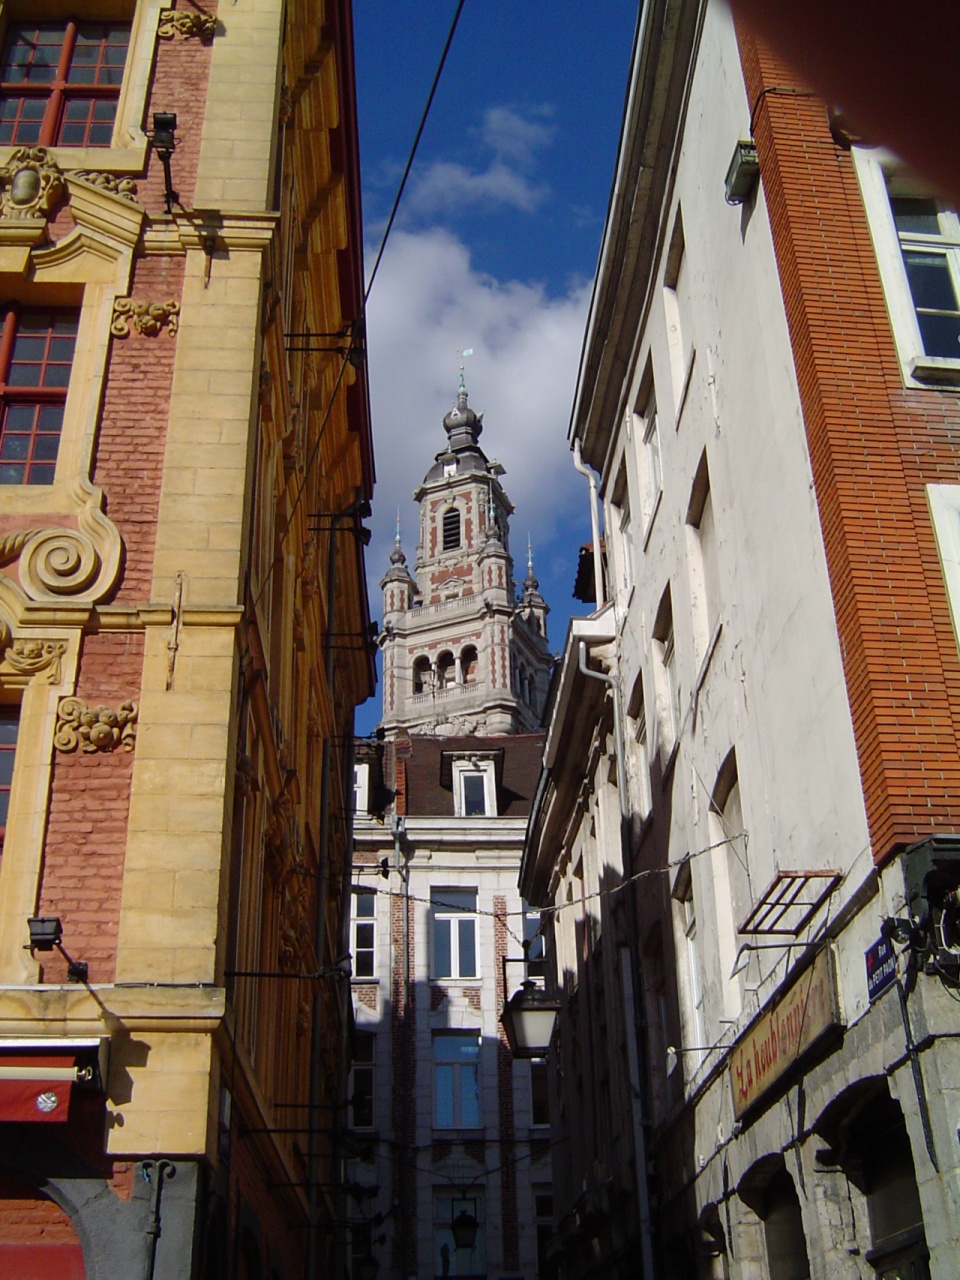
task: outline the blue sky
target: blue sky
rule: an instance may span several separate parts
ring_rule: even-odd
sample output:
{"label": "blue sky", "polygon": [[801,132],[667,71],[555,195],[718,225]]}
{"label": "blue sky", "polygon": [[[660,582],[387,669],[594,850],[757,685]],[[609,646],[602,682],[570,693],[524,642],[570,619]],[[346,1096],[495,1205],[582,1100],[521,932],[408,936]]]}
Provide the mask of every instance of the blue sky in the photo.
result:
{"label": "blue sky", "polygon": [[[516,507],[510,533],[519,581],[528,531],[533,541],[535,569],[550,608],[550,647],[561,649],[570,613],[584,610],[571,596],[578,546],[590,538],[586,484],[573,470],[565,439],[586,315],[613,172],[637,10],[637,0],[603,0],[594,7],[568,0],[467,0],[368,309],[368,352],[377,478],[368,561],[372,616],[381,616],[379,584],[393,539],[398,504],[405,551],[412,562],[416,538],[416,510],[411,494],[446,439],[440,421],[456,396],[459,347],[475,349],[465,368],[472,407],[485,412],[484,449],[506,466],[505,486]],[[455,0],[354,0],[354,13],[367,270],[373,261],[454,12]],[[358,731],[370,732],[379,718],[380,693],[358,712]]]}

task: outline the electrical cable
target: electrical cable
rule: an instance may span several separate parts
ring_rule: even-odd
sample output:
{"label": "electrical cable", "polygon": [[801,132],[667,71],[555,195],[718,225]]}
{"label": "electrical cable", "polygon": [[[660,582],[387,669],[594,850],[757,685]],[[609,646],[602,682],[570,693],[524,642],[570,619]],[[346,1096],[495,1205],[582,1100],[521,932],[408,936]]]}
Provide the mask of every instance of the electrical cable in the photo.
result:
{"label": "electrical cable", "polygon": [[[417,152],[464,5],[466,0],[459,0],[443,49],[431,87],[379,247],[372,271],[365,290],[359,314],[351,326],[351,338],[363,330],[366,308]],[[307,481],[319,451],[326,425],[333,408],[349,360],[350,348],[347,348],[341,359],[341,365],[314,445],[304,467],[303,475],[298,485],[288,517],[279,538],[281,546],[288,534],[306,488]],[[275,556],[269,566],[254,602],[255,609],[272,577],[276,561]]]}
{"label": "electrical cable", "polygon": [[466,0],[459,0],[424,109],[417,130],[398,190],[384,232],[364,295],[364,312],[378,271],[415,158],[419,145],[453,39]]}

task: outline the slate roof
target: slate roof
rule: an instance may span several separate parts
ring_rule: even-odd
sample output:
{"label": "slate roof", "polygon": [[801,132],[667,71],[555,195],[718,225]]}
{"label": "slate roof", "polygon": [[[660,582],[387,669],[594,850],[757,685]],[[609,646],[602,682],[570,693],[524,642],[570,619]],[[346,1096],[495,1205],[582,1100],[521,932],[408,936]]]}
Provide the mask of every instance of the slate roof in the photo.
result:
{"label": "slate roof", "polygon": [[398,798],[403,797],[403,812],[409,816],[453,816],[454,802],[451,780],[451,757],[475,753],[487,758],[495,756],[498,791],[498,815],[509,817],[527,817],[530,811],[539,777],[545,734],[451,737],[414,736],[392,742],[398,783]]}

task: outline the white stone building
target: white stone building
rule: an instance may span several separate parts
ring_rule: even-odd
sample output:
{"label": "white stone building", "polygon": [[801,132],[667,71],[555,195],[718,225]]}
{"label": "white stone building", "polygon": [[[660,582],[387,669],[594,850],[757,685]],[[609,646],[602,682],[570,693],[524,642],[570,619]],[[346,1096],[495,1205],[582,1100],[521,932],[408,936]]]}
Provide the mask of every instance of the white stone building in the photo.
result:
{"label": "white stone building", "polygon": [[878,150],[868,149],[720,4],[667,0],[642,6],[621,146],[571,421],[570,443],[599,477],[607,560],[600,609],[572,624],[548,715],[544,774],[529,829],[520,889],[537,906],[551,908],[555,981],[564,1001],[553,1054],[555,1199],[562,1276],[779,1280],[955,1277],[960,1225],[957,1020],[960,782],[956,568],[960,483],[957,216]]}
{"label": "white stone building", "polygon": [[[355,1268],[375,1257],[382,1277],[484,1276],[494,1280],[529,1280],[549,1272],[540,1267],[552,1221],[546,1064],[512,1061],[498,1020],[505,998],[524,978],[523,941],[539,929],[539,915],[527,915],[516,887],[523,840],[540,766],[542,734],[536,733],[552,666],[547,646],[545,605],[530,567],[518,598],[509,548],[510,503],[501,485],[502,466],[489,462],[477,443],[482,427],[461,384],[456,404],[443,421],[449,439],[415,495],[420,507],[420,543],[412,576],[398,541],[383,583],[384,710],[380,743],[359,744],[352,951],[355,1044],[350,1113],[351,1179],[358,1184],[353,1232]],[[458,1248],[451,1223],[464,1215],[477,1223],[473,1246]],[[533,970],[541,968],[539,937],[531,950]]]}

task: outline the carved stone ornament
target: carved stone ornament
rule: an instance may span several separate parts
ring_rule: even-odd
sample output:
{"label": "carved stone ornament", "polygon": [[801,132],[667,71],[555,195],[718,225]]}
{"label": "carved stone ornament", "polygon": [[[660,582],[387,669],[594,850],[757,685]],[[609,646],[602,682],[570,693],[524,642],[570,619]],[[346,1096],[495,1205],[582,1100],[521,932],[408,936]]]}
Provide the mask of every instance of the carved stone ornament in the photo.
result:
{"label": "carved stone ornament", "polygon": [[197,37],[203,42],[209,42],[215,36],[216,22],[215,17],[194,12],[178,12],[169,9],[161,11],[157,34],[160,39],[172,39],[178,35],[184,38]]}
{"label": "carved stone ornament", "polygon": [[59,167],[49,156],[45,147],[22,147],[14,150],[7,164],[0,169],[0,217],[10,219],[47,219],[63,197],[65,187],[63,175]]}
{"label": "carved stone ornament", "polygon": [[116,297],[114,303],[111,331],[117,337],[128,337],[132,326],[138,333],[148,336],[157,336],[165,326],[172,337],[178,331],[180,304],[172,299],[164,303],[149,301],[136,302],[130,297]]}
{"label": "carved stone ornament", "polygon": [[70,171],[68,177],[78,179],[101,190],[129,201],[134,204],[138,203],[138,189],[137,184],[131,177],[119,177],[111,173],[100,171]]}
{"label": "carved stone ornament", "polygon": [[50,685],[58,685],[61,679],[61,660],[67,649],[67,642],[30,638],[18,638],[11,642],[9,629],[4,624],[0,624],[0,649],[5,650],[0,668],[18,676],[31,677],[43,674]]}
{"label": "carved stone ornament", "polygon": [[78,748],[85,753],[109,752],[119,747],[127,751],[134,750],[138,705],[131,701],[124,701],[117,710],[104,706],[90,708],[79,698],[69,697],[60,700],[54,744],[60,752],[72,752]]}

